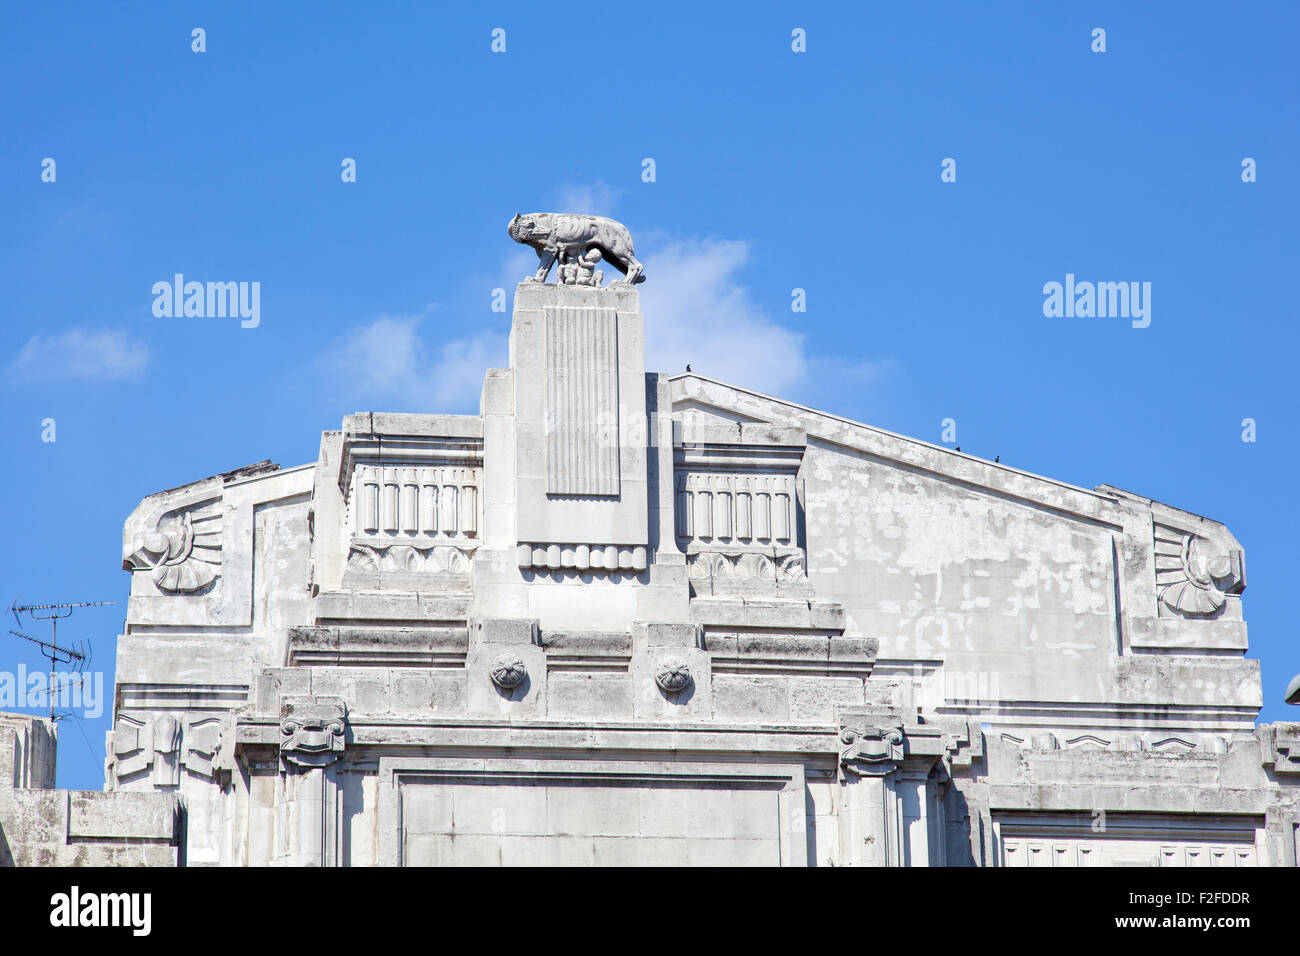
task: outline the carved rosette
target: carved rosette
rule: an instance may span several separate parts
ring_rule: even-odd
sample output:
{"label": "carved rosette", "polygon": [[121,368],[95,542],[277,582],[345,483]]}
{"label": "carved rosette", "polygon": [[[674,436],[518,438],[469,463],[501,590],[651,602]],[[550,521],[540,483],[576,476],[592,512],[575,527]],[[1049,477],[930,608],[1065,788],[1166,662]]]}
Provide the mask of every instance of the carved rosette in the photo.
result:
{"label": "carved rosette", "polygon": [[691,684],[693,679],[688,664],[679,658],[675,657],[666,657],[659,662],[655,674],[655,681],[658,687],[666,694],[675,694],[685,689]]}
{"label": "carved rosette", "polygon": [[490,671],[490,678],[495,685],[503,690],[509,691],[520,686],[526,680],[528,675],[525,663],[517,654],[507,652],[500,655],[493,661]]}
{"label": "carved rosette", "polygon": [[1224,546],[1203,536],[1181,533],[1176,530],[1156,525],[1155,560],[1157,591],[1163,610],[1187,617],[1203,617],[1212,615],[1222,609],[1229,594],[1240,594],[1245,588],[1244,564],[1241,550]]}
{"label": "carved rosette", "polygon": [[901,725],[890,726],[846,727],[841,729],[840,740],[843,745],[840,756],[840,763],[846,772],[859,776],[884,776],[894,771],[904,757],[904,737]]}
{"label": "carved rosette", "polygon": [[333,698],[288,697],[282,700],[280,728],[281,733],[280,754],[286,764],[305,769],[324,767],[338,759],[345,749],[346,710],[342,700]]}

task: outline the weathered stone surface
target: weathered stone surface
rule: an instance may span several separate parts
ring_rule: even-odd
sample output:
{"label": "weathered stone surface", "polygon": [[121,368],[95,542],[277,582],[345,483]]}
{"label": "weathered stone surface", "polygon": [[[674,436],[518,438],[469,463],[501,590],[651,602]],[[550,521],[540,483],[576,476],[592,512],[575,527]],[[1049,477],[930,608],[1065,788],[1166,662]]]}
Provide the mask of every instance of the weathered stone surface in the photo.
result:
{"label": "weathered stone surface", "polygon": [[176,807],[173,802],[158,799],[158,795],[145,792],[82,792],[73,791],[70,795],[68,835],[71,839],[81,838],[135,840],[154,840],[169,843],[174,839]]}
{"label": "weathered stone surface", "polygon": [[[23,715],[0,714],[0,755],[14,754],[16,761],[0,768],[5,771],[0,777],[0,866],[176,866],[179,847],[179,806],[174,792],[139,791],[93,792],[54,789],[53,755],[54,733],[49,720]],[[15,751],[9,746],[16,741],[25,742]]]}
{"label": "weathered stone surface", "polygon": [[55,763],[56,733],[52,722],[0,713],[0,788],[53,788],[55,779]]}

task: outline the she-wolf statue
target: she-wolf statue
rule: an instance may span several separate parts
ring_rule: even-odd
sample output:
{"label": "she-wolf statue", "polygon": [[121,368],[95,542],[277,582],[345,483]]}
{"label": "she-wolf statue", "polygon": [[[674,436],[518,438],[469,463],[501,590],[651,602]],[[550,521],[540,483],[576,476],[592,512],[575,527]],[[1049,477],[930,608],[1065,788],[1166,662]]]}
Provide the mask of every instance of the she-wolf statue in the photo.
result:
{"label": "she-wolf statue", "polygon": [[644,282],[643,266],[635,257],[630,233],[623,224],[605,217],[577,214],[533,213],[528,215],[516,214],[508,226],[508,234],[516,241],[529,246],[538,254],[540,262],[537,273],[524,281],[544,282],[557,258],[560,264],[559,277],[561,284],[599,285],[599,273],[594,273],[594,265],[603,257],[625,275],[624,282],[631,284]]}

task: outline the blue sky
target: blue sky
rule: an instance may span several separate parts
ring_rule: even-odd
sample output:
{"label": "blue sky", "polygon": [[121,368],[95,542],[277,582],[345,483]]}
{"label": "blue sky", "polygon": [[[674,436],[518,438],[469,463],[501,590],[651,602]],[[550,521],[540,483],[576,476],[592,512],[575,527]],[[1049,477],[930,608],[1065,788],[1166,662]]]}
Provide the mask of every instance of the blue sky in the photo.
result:
{"label": "blue sky", "polygon": [[[475,411],[484,367],[504,364],[508,314],[491,311],[493,288],[514,286],[535,260],[504,234],[512,214],[581,205],[629,224],[649,280],[642,287],[650,364],[664,371],[694,370],[934,442],[950,416],[964,451],[1087,487],[1107,482],[1226,522],[1248,553],[1250,654],[1263,662],[1266,720],[1291,717],[1279,697],[1300,663],[1291,617],[1299,530],[1294,504],[1296,307],[1298,88],[1294,59],[1300,8],[1288,3],[847,4],[653,4],[607,11],[519,4],[148,4],[11,6],[0,39],[0,328],[0,408],[9,545],[0,559],[0,599],[118,601],[117,607],[79,612],[60,633],[90,641],[108,682],[129,582],[120,568],[121,523],[143,495],[267,457],[288,466],[315,459],[320,433],[354,410]],[[155,318],[151,286],[179,271],[192,279],[261,282],[261,321]],[[1082,279],[1152,283],[1152,321],[1044,318],[1042,286],[1069,273]],[[60,785],[98,788],[112,699],[101,717],[62,724]],[[0,669],[42,660],[6,636]],[[340,181],[343,157],[357,160],[357,183]],[[1241,182],[1242,158],[1256,159],[1258,182]],[[944,157],[957,160],[957,182],[939,181]],[[791,52],[793,28],[807,30],[807,53]],[[206,29],[206,53],[191,52],[192,28]],[[807,312],[790,311],[793,288],[806,289]],[[1242,442],[1242,418],[1256,419],[1257,442]],[[1093,28],[1106,29],[1106,53],[1091,52]],[[506,53],[489,49],[495,27],[506,29]],[[56,182],[41,182],[43,158],[56,160]],[[56,442],[41,442],[44,418],[56,419]],[[644,158],[655,160],[656,181],[642,182]]]}

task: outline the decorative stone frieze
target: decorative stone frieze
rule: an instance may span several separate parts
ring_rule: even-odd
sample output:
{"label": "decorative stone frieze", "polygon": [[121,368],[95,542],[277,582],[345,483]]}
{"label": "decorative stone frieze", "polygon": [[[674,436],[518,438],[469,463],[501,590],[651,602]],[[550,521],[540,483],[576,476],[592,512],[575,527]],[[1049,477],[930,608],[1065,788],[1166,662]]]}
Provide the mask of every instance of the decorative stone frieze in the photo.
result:
{"label": "decorative stone frieze", "polygon": [[474,547],[450,545],[419,546],[410,544],[390,544],[376,545],[355,539],[351,545],[342,583],[344,587],[395,588],[413,590],[469,588],[473,563]]}
{"label": "decorative stone frieze", "polygon": [[360,572],[376,572],[403,571],[429,573],[468,574],[471,567],[473,550],[468,548],[443,546],[419,547],[408,545],[391,545],[379,547],[355,542],[349,552],[348,570]]}
{"label": "decorative stone frieze", "polygon": [[143,771],[149,771],[148,780],[154,788],[169,789],[180,786],[182,768],[205,779],[214,776],[213,762],[218,751],[221,717],[200,717],[186,721],[167,713],[135,716],[119,712],[109,739],[106,777],[120,781],[141,777]]}
{"label": "decorative stone frieze", "polygon": [[374,542],[387,542],[414,538],[437,540],[474,540],[479,532],[479,491],[481,476],[479,468],[462,466],[408,465],[404,467],[382,467],[362,463],[355,470],[348,499],[349,520],[354,538]]}
{"label": "decorative stone frieze", "polygon": [[720,551],[698,551],[687,556],[688,572],[692,581],[701,582],[707,581],[720,589],[731,583],[775,586],[781,584],[798,584],[806,581],[805,559],[801,548],[783,552],[774,551],[770,553],[751,551],[729,553]]}
{"label": "decorative stone frieze", "polygon": [[520,543],[517,548],[517,560],[519,568],[543,571],[557,571],[572,570],[582,572],[612,573],[617,572],[641,572],[647,569],[647,550],[645,546],[634,546],[603,544],[568,544]]}
{"label": "decorative stone frieze", "polygon": [[337,478],[343,497],[346,557],[342,587],[408,590],[468,589],[475,549],[482,543],[482,423],[476,417],[364,413],[346,417]]}
{"label": "decorative stone frieze", "polygon": [[685,539],[687,546],[733,546],[738,549],[750,547],[767,548],[789,546],[795,538],[795,509],[796,499],[793,474],[755,474],[697,472],[678,475],[677,486],[677,531],[679,539]]}
{"label": "decorative stone frieze", "polygon": [[711,594],[766,592],[784,589],[806,590],[806,565],[800,523],[798,473],[806,438],[796,430],[695,424],[679,428],[680,443],[675,450],[675,528],[678,547],[686,553],[690,580],[694,593]]}
{"label": "decorative stone frieze", "polygon": [[1156,732],[1142,733],[1075,732],[1061,731],[1025,731],[1016,732],[1003,731],[998,739],[1022,750],[1043,752],[1062,751],[1104,751],[1124,753],[1185,753],[1195,751],[1206,753],[1225,753],[1227,749],[1226,739],[1217,735],[1174,734]]}

